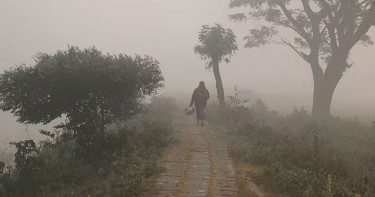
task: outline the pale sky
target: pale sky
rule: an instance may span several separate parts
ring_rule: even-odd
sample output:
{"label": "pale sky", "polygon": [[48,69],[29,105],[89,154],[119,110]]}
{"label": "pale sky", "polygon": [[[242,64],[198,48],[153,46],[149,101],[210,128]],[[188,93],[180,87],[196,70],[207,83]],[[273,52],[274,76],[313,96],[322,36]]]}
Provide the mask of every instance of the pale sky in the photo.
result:
{"label": "pale sky", "polygon": [[[248,23],[236,23],[229,21],[227,15],[236,11],[228,9],[229,0],[72,0],[57,1],[49,0],[0,0],[0,72],[22,63],[33,64],[33,56],[38,52],[54,53],[58,50],[66,50],[68,45],[73,45],[82,48],[94,46],[104,52],[149,55],[160,61],[160,65],[166,80],[165,92],[176,90],[192,91],[202,79],[211,87],[215,82],[212,72],[205,71],[203,62],[193,51],[194,46],[198,44],[198,35],[201,25],[219,23],[234,30],[237,36],[240,50],[232,59],[231,63],[221,65],[222,76],[225,87],[231,87],[238,86],[253,90],[264,97],[270,108],[277,110],[292,110],[292,105],[303,106],[310,111],[313,84],[310,67],[292,51],[284,46],[271,46],[260,49],[245,49],[243,39],[251,27],[255,27],[261,24],[255,21]],[[356,47],[352,52],[350,62],[354,62],[354,66],[346,72],[337,89],[334,97],[332,112],[346,116],[358,115],[375,117],[375,95],[374,80],[375,68],[374,62],[375,47]],[[2,129],[22,131],[25,126],[15,126],[14,119],[8,114],[0,112],[0,122]],[[373,29],[370,34],[375,38],[375,33]]]}

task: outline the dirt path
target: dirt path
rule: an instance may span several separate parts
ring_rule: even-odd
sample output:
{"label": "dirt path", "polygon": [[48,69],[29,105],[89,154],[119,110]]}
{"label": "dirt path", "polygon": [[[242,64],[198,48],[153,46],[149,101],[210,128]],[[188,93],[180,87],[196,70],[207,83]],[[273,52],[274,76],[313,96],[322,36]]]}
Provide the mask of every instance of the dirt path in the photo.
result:
{"label": "dirt path", "polygon": [[184,125],[179,136],[179,143],[169,148],[166,152],[162,161],[162,165],[165,169],[157,180],[157,188],[149,197],[208,197],[237,196],[236,175],[232,162],[227,153],[226,145],[219,140],[212,128],[208,125],[204,127],[198,127],[190,120],[185,120]]}

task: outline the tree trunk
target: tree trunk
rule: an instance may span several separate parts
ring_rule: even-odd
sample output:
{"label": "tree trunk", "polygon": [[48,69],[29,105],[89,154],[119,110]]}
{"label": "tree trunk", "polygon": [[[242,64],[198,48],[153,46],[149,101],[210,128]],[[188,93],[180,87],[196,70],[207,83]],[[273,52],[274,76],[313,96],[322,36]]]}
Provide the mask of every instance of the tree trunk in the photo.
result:
{"label": "tree trunk", "polygon": [[213,70],[216,82],[217,96],[218,96],[219,104],[222,108],[225,105],[224,90],[220,73],[219,64],[219,62],[217,58],[212,58],[213,64]]}
{"label": "tree trunk", "polygon": [[323,80],[319,80],[319,85],[315,85],[314,90],[313,100],[312,117],[313,120],[319,122],[324,122],[330,119],[330,111],[331,103],[333,96],[333,94],[334,90],[330,90],[325,86],[329,86],[328,82],[327,82]]}
{"label": "tree trunk", "polygon": [[347,67],[347,63],[346,62],[347,56],[341,56],[337,57],[332,57],[332,59],[324,74],[325,75],[314,75],[314,93],[313,97],[312,120],[319,122],[324,122],[329,120],[331,116],[330,112],[333,95],[336,88],[344,72]]}

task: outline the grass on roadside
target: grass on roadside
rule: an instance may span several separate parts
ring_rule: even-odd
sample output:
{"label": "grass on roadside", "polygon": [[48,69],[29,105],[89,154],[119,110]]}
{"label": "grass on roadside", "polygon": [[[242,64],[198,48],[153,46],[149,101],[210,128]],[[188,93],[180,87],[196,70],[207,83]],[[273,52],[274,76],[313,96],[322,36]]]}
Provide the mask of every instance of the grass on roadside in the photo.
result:
{"label": "grass on roadside", "polygon": [[[375,129],[352,120],[336,118],[324,126],[308,123],[307,114],[301,110],[295,110],[293,114],[283,117],[271,112],[263,112],[270,117],[260,117],[249,108],[235,105],[229,105],[230,110],[225,110],[226,115],[224,119],[216,114],[210,117],[212,125],[216,125],[216,130],[221,130],[224,135],[223,138],[227,139],[229,152],[237,166],[243,163],[263,173],[246,172],[251,174],[253,181],[274,194],[301,197],[352,197],[356,196],[366,197],[375,195],[375,157],[374,153]],[[238,169],[240,173],[245,169]]]}
{"label": "grass on roadside", "polygon": [[[74,153],[77,149],[75,139],[69,138],[71,131],[59,131],[49,140],[41,142],[39,146],[32,141],[16,143],[19,150],[16,157],[24,168],[16,168],[0,166],[0,183],[6,190],[7,196],[12,197],[28,196],[85,197],[89,196],[108,197],[142,196],[154,187],[154,178],[160,172],[159,161],[164,150],[175,138],[176,127],[173,121],[174,105],[173,100],[165,98],[155,98],[148,106],[146,112],[138,115],[126,122],[118,125],[111,125],[105,132],[105,139],[98,156],[88,161]],[[156,113],[163,110],[163,114]]]}

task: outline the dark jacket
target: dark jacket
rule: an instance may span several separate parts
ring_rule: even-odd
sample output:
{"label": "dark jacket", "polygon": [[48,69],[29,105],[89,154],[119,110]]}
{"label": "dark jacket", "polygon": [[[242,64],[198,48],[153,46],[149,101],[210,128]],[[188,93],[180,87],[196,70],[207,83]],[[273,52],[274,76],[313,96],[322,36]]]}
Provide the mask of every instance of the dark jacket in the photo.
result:
{"label": "dark jacket", "polygon": [[196,88],[193,93],[190,105],[191,107],[194,103],[196,108],[201,108],[206,107],[207,103],[207,101],[209,98],[209,93],[207,89],[202,89]]}

